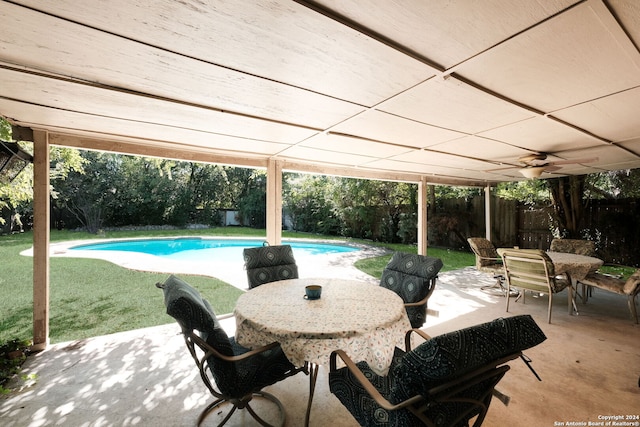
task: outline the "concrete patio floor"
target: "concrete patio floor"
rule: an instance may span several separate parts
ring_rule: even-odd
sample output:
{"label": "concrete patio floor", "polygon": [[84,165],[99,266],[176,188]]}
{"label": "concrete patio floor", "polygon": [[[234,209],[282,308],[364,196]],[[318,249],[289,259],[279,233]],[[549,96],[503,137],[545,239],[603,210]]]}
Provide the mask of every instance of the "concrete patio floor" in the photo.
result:
{"label": "concrete patio floor", "polygon": [[[440,274],[437,287],[429,303],[429,309],[437,312],[439,317],[429,316],[424,330],[432,336],[505,316],[530,313],[548,337],[544,343],[526,352],[543,382],[539,382],[520,360],[510,362],[511,368],[497,388],[512,399],[508,407],[494,398],[484,426],[553,426],[604,421],[604,416],[640,416],[640,327],[631,321],[625,298],[597,290],[587,304],[578,303],[580,315],[570,316],[567,312],[566,292],[560,293],[554,301],[552,324],[546,324],[547,298],[527,298],[526,305],[511,302],[510,313],[505,313],[503,297],[488,295],[479,288],[493,282],[492,278],[470,267]],[[0,400],[0,425],[12,426],[193,426],[201,410],[211,400],[185,347],[177,325],[168,319],[166,325],[53,345],[40,353],[29,357],[23,368],[24,374],[36,374],[35,382],[14,381],[11,385],[18,389]],[[356,422],[328,389],[326,370],[321,368],[311,414],[311,426],[357,426]],[[308,392],[308,376],[300,374],[265,389],[277,396],[286,405],[287,426],[303,426]],[[353,257],[327,259],[332,267],[316,263],[311,266],[300,265],[300,277],[342,276],[373,280],[352,267]],[[228,426],[256,425],[241,413],[236,413]],[[222,322],[230,336],[235,332],[233,317]],[[242,270],[237,270],[235,284],[245,283],[246,279]],[[212,414],[204,425],[215,425],[216,416]],[[158,293],[158,309],[163,311],[162,296]],[[268,414],[272,410],[257,406]]]}

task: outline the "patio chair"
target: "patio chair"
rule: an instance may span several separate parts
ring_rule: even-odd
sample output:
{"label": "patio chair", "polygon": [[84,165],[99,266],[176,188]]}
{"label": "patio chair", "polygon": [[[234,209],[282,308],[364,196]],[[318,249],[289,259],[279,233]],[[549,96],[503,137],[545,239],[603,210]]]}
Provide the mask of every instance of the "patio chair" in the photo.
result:
{"label": "patio chair", "polygon": [[254,397],[261,397],[276,404],[280,418],[280,426],[284,424],[286,414],[283,406],[276,397],[262,390],[262,388],[275,383],[304,370],[304,368],[295,368],[284,355],[278,343],[251,350],[241,346],[222,329],[208,301],[202,298],[198,291],[176,276],[172,275],[164,282],[155,285],[163,290],[167,313],[175,319],[182,329],[186,345],[197,366],[203,382],[215,400],[202,411],[197,420],[197,425],[201,424],[210,413],[227,404],[232,407],[218,426],[224,425],[231,417],[237,409],[246,409],[250,415],[263,425],[269,425],[255,412],[250,403]]}
{"label": "patio chair", "polygon": [[426,322],[427,308],[427,302],[435,288],[438,273],[443,265],[442,260],[438,258],[399,252],[395,252],[383,271],[380,285],[394,291],[403,299],[410,322],[413,328],[419,328]]}
{"label": "patio chair", "polygon": [[[333,351],[330,361],[329,386],[331,391],[362,426],[468,426],[470,421],[474,419],[473,426],[480,426],[483,422],[494,394],[507,404],[510,398],[495,390],[496,385],[510,368],[508,362],[518,357],[522,358],[532,371],[529,359],[522,355],[522,351],[537,345],[547,338],[530,315],[507,317],[431,338],[419,329],[407,332],[406,353],[397,347],[388,375],[382,376],[375,373],[366,362],[355,363],[341,350]],[[410,344],[412,331],[420,335],[427,340],[411,351]],[[337,357],[344,361],[345,367],[337,368]]]}
{"label": "patio chair", "polygon": [[639,323],[636,307],[636,297],[640,292],[640,269],[637,269],[626,281],[622,279],[609,275],[596,272],[590,273],[580,282],[591,287],[596,287],[611,292],[627,296],[628,300],[628,304],[632,320],[637,324]]}
{"label": "patio chair", "polygon": [[590,256],[594,257],[596,255],[596,251],[595,242],[590,240],[570,239],[556,239],[551,240],[550,251],[557,252],[571,253],[581,255]]}
{"label": "patio chair", "polygon": [[[568,300],[569,314],[575,306],[573,291],[569,277],[556,277],[553,262],[543,250],[523,249],[510,249],[506,250],[501,250],[506,278],[507,291],[510,292],[512,287],[516,287],[522,290],[516,301],[521,297],[524,305],[527,290],[539,293],[547,294],[549,299],[548,308],[548,323],[551,323],[553,295],[567,288],[569,293]],[[506,311],[508,312],[510,298],[507,298]]]}
{"label": "patio chair", "polygon": [[280,245],[268,246],[243,249],[244,265],[247,273],[248,283],[250,289],[266,283],[282,280],[298,278],[298,270],[291,245]]}
{"label": "patio chair", "polygon": [[[476,270],[492,274],[496,281],[493,285],[480,287],[484,291],[498,291],[493,293],[506,297],[507,293],[504,283],[504,268],[502,260],[493,244],[488,239],[480,237],[471,237],[466,240],[475,256]],[[518,292],[513,292],[512,296],[516,296]]]}

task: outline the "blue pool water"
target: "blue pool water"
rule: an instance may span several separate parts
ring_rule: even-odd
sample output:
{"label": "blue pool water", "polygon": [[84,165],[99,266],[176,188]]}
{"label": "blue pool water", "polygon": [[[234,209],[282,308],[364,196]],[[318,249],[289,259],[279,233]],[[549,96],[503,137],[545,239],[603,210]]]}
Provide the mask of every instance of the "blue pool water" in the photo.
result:
{"label": "blue pool water", "polygon": [[[257,247],[263,245],[264,240],[230,239],[186,238],[178,238],[174,239],[160,239],[122,240],[74,246],[69,249],[74,250],[125,251],[143,253],[175,260],[198,262],[215,261],[237,261],[242,260],[242,249],[249,247]],[[345,253],[359,250],[358,248],[344,245],[307,242],[282,242],[292,246],[295,258],[323,254]]]}

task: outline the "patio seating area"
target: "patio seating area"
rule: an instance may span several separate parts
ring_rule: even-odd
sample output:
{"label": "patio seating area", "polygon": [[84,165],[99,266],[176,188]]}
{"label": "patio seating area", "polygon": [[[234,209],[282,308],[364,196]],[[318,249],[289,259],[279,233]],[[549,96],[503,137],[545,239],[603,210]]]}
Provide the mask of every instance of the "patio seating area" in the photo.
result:
{"label": "patio seating area", "polygon": [[[508,407],[494,398],[484,424],[490,426],[535,425],[550,426],[557,422],[580,421],[598,421],[600,416],[619,414],[637,414],[640,368],[640,328],[630,320],[626,298],[596,289],[586,305],[579,302],[580,314],[574,317],[559,309],[550,325],[546,323],[547,296],[529,299],[526,305],[513,303],[506,314],[504,297],[490,295],[480,290],[494,281],[493,276],[469,267],[440,274],[436,288],[429,302],[430,313],[438,312],[438,317],[430,315],[422,329],[432,336],[506,316],[530,313],[549,339],[524,353],[534,361],[532,365],[542,379],[540,383],[520,360],[510,362],[511,369],[498,385],[498,390],[512,398]],[[22,389],[0,400],[0,416],[5,426],[84,425],[118,426],[153,425],[193,426],[201,410],[211,399],[208,391],[204,388],[186,348],[178,325],[168,315],[166,325],[53,345],[28,360],[24,367],[24,374],[36,374],[35,383],[14,384]],[[311,413],[311,425],[356,426],[356,421],[328,390],[327,367],[321,366]],[[297,375],[264,389],[279,397],[287,410],[287,426],[303,425],[309,385],[307,376]],[[248,414],[235,414],[229,425],[253,425]],[[230,336],[235,331],[235,319],[231,317],[221,321]],[[164,310],[162,293],[158,291],[158,310]],[[215,425],[216,417],[213,413],[203,425]],[[361,272],[352,267],[353,277],[361,277]],[[567,292],[555,296],[560,300],[567,297]],[[239,270],[238,274],[246,281],[245,271]]]}

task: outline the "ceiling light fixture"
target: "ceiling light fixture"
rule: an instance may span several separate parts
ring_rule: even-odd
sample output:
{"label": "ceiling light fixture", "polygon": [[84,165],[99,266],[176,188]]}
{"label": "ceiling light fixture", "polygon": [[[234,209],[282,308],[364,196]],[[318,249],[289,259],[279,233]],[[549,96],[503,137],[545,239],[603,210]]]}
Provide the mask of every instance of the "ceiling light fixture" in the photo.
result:
{"label": "ceiling light fixture", "polygon": [[523,176],[529,179],[535,178],[539,178],[544,171],[545,170],[545,166],[535,166],[533,167],[529,167],[521,169],[519,171]]}

